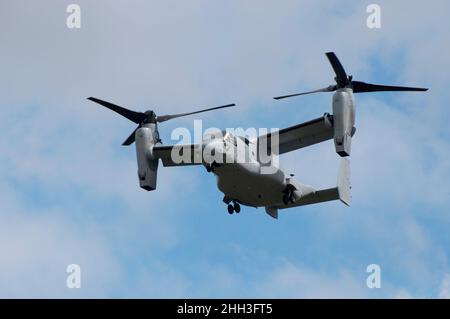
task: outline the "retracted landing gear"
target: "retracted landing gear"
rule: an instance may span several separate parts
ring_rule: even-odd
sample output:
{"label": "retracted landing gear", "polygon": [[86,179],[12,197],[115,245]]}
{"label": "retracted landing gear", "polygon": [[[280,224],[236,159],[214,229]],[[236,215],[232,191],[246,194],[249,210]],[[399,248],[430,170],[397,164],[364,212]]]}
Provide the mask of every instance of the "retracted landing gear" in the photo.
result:
{"label": "retracted landing gear", "polygon": [[208,173],[210,172],[214,172],[214,170],[216,167],[220,167],[220,166],[217,162],[213,161],[212,163],[206,163],[205,166]]}
{"label": "retracted landing gear", "polygon": [[282,198],[284,204],[287,205],[290,203],[292,203],[292,205],[295,201],[294,197],[294,193],[295,189],[293,187],[289,187],[289,184],[283,192],[284,194]]}

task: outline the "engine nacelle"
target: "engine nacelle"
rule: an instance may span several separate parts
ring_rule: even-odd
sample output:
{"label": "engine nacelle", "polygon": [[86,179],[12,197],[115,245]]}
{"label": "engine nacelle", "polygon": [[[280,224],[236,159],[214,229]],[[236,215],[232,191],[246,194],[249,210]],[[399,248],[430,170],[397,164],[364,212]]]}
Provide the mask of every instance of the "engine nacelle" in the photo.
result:
{"label": "engine nacelle", "polygon": [[334,141],[336,151],[341,157],[349,156],[351,152],[351,139],[354,132],[355,116],[354,100],[353,95],[350,89],[339,89],[334,93],[332,102],[333,112]]}
{"label": "engine nacelle", "polygon": [[136,152],[138,168],[138,175],[140,187],[148,191],[156,190],[157,179],[158,159],[153,158],[152,152],[152,148],[155,144],[159,142],[158,132],[156,124],[146,124],[137,130],[135,134]]}

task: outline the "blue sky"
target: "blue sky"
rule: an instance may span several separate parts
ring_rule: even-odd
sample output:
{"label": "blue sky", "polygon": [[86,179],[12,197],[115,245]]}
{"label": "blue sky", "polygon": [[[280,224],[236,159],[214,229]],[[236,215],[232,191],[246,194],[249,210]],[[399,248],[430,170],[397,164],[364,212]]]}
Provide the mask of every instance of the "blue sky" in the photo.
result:
{"label": "blue sky", "polygon": [[[450,179],[448,118],[450,47],[446,17],[450,4],[438,1],[412,5],[406,1],[380,1],[382,28],[374,31],[366,27],[368,1],[286,1],[282,6],[276,1],[245,2],[241,1],[130,1],[81,1],[82,29],[68,30],[65,23],[67,1],[1,1],[0,11],[2,131],[0,159],[0,297],[385,297],[449,297],[450,285],[450,213]],[[272,220],[262,209],[244,208],[240,215],[229,216],[213,176],[202,167],[159,169],[157,190],[149,193],[138,188],[134,148],[119,145],[135,127],[130,122],[84,99],[92,95],[138,110],[154,109],[159,115],[236,102],[239,108],[202,115],[203,127],[282,127],[297,124],[331,111],[331,95],[319,94],[278,102],[270,98],[275,95],[317,88],[332,84],[333,73],[325,57],[325,51],[335,51],[349,73],[357,80],[378,83],[431,87],[427,94],[357,94],[357,130],[352,149],[353,206],[349,208],[337,202],[282,211],[279,220]],[[331,141],[281,157],[281,165],[303,182],[319,188],[334,186],[339,162]],[[77,262],[82,268],[82,289],[66,288],[66,265]],[[382,289],[366,288],[367,264],[380,264],[382,273]],[[159,129],[164,142],[169,143],[171,130],[180,126],[192,128],[194,117],[163,123]]]}

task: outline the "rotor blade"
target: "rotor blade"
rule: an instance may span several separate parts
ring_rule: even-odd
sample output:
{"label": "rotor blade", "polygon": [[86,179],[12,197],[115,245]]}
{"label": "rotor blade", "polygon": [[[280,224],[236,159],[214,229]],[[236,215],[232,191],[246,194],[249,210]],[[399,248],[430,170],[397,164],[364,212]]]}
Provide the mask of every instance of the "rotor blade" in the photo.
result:
{"label": "rotor blade", "polygon": [[322,92],[331,92],[336,90],[336,86],[334,85],[330,85],[330,86],[323,88],[311,91],[299,93],[287,95],[274,97],[274,99],[278,100],[291,97],[303,95],[315,93]]}
{"label": "rotor blade", "polygon": [[219,109],[224,108],[232,107],[236,105],[234,104],[229,104],[221,106],[205,109],[193,112],[176,114],[171,115],[167,115],[157,116],[157,122],[162,122],[176,118],[194,114],[210,111]]}
{"label": "rotor blade", "polygon": [[135,134],[138,128],[139,130],[140,126],[138,126],[122,144],[123,146],[127,146],[132,144],[135,140]]}
{"label": "rotor blade", "polygon": [[429,89],[427,88],[409,87],[397,86],[393,86],[381,85],[373,84],[357,81],[352,81],[352,86],[354,94],[355,93],[373,92],[382,91],[426,91]]}
{"label": "rotor blade", "polygon": [[336,75],[336,82],[337,80],[339,86],[343,86],[343,87],[349,84],[348,76],[347,75],[342,65],[337,57],[334,52],[327,52],[326,55]]}
{"label": "rotor blade", "polygon": [[93,97],[89,97],[88,100],[92,101],[101,105],[119,114],[133,122],[137,124],[139,124],[147,118],[146,114],[140,112],[136,112],[119,106],[106,101],[101,100]]}

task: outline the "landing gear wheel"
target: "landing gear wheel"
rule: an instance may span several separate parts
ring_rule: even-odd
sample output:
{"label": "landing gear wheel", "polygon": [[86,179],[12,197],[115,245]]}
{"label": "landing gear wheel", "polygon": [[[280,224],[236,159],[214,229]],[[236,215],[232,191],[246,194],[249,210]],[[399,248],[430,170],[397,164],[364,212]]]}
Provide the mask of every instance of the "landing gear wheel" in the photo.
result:
{"label": "landing gear wheel", "polygon": [[205,166],[208,173],[212,171],[212,166],[210,164],[206,164]]}
{"label": "landing gear wheel", "polygon": [[290,200],[290,198],[289,194],[284,194],[283,197],[283,203],[286,205],[288,205]]}
{"label": "landing gear wheel", "polygon": [[235,212],[238,213],[240,213],[241,209],[239,203],[234,203],[234,207],[233,207]]}
{"label": "landing gear wheel", "polygon": [[231,216],[232,213],[233,215],[234,209],[233,205],[229,204],[227,208],[228,212]]}
{"label": "landing gear wheel", "polygon": [[293,203],[295,202],[294,198],[294,194],[292,190],[289,194],[289,199],[290,203],[294,204]]}

